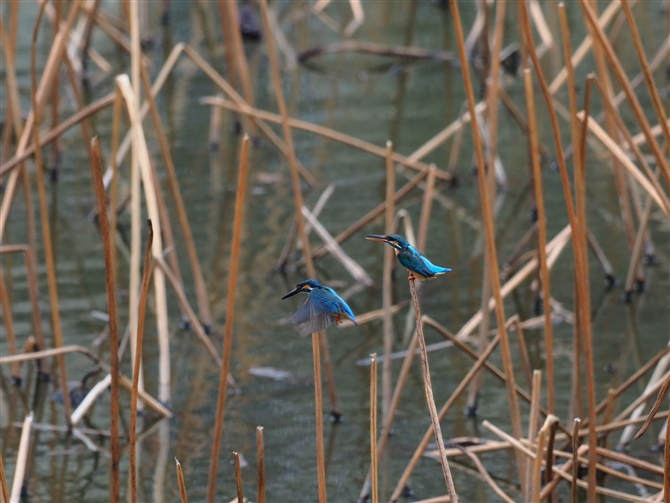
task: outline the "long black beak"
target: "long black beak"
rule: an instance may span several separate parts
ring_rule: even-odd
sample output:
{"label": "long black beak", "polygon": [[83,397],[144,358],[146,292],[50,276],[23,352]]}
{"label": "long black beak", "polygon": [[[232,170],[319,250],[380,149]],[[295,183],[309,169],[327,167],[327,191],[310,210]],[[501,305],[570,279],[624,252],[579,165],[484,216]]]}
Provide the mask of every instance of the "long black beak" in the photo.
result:
{"label": "long black beak", "polygon": [[369,235],[364,236],[366,239],[381,242],[388,243],[389,241],[388,237],[385,235],[378,235],[373,234]]}
{"label": "long black beak", "polygon": [[302,292],[302,288],[300,287],[296,287],[295,289],[289,292],[285,295],[282,298],[282,300],[297,294]]}

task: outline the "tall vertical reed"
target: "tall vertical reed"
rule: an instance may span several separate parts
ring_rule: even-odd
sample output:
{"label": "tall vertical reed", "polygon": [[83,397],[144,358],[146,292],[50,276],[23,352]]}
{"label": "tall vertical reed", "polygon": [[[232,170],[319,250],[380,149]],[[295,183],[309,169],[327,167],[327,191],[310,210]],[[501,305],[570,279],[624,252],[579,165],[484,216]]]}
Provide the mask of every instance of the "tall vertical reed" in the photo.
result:
{"label": "tall vertical reed", "polygon": [[[383,323],[383,338],[384,358],[382,366],[382,415],[385,419],[389,413],[391,403],[392,371],[391,353],[393,346],[393,315],[390,309],[393,301],[392,296],[392,270],[395,257],[391,247],[384,247],[384,255],[382,287],[382,306],[384,310]],[[395,203],[393,197],[395,190],[395,168],[392,158],[393,145],[391,141],[387,141],[386,148],[387,153],[386,160],[386,182],[385,233],[390,235],[393,231],[393,226],[395,210]]]}
{"label": "tall vertical reed", "polygon": [[[25,127],[33,136],[33,142],[35,146],[35,156],[36,176],[38,188],[40,208],[40,216],[43,234],[43,242],[47,274],[54,344],[55,348],[63,348],[63,342],[55,266],[55,257],[48,212],[41,149],[39,139],[40,108],[38,97],[37,79],[35,66],[37,39],[40,23],[46,3],[42,3],[40,7],[32,36],[31,53],[31,89],[32,121],[28,120]],[[66,424],[71,428],[71,404],[69,398],[67,371],[63,355],[59,354],[57,358]],[[3,197],[11,199],[13,195],[7,193],[9,186]],[[74,4],[71,9],[76,10],[78,4]],[[21,140],[17,150],[21,149]],[[28,129],[29,124],[33,129]],[[43,76],[43,82],[47,76]],[[18,176],[18,172],[12,173]]]}
{"label": "tall vertical reed", "polygon": [[238,274],[241,237],[244,210],[247,190],[249,138],[245,135],[241,144],[241,148],[235,206],[235,214],[229,271],[228,294],[222,358],[223,358],[220,374],[215,422],[209,474],[207,501],[216,501],[216,482],[227,395],[227,378],[230,368],[237,278]]}
{"label": "tall vertical reed", "polygon": [[[109,228],[106,195],[102,179],[102,173],[99,146],[97,138],[93,138],[91,146],[93,154],[93,161],[90,166],[94,190],[97,199],[99,224],[103,245],[105,264],[105,274],[108,310],[109,324],[111,379],[111,474],[110,497],[112,502],[118,501],[119,483],[119,464],[120,456],[118,422],[119,418],[119,382],[120,368],[118,354],[118,321],[116,305],[116,284],[115,273],[112,260],[112,244]],[[133,415],[131,411],[131,425],[133,420]],[[131,449],[131,459],[133,454]],[[64,401],[66,396],[64,392]]]}
{"label": "tall vertical reed", "polygon": [[379,498],[378,489],[378,469],[377,446],[377,353],[370,355],[371,362],[370,371],[370,440],[371,462],[371,483],[372,491],[371,495],[372,503],[378,503]]}
{"label": "tall vertical reed", "polygon": [[177,476],[178,485],[180,493],[181,503],[188,503],[188,500],[185,485],[182,468],[181,464],[176,457],[175,459]]}
{"label": "tall vertical reed", "polygon": [[410,292],[412,297],[416,324],[416,331],[419,344],[422,364],[424,388],[432,424],[433,430],[440,455],[440,460],[451,503],[458,503],[458,498],[453,481],[446,454],[443,437],[441,431],[440,423],[433,395],[431,381],[429,366],[425,341],[423,333],[423,328],[416,290],[414,277],[410,276],[409,280]]}
{"label": "tall vertical reed", "polygon": [[257,503],[265,503],[266,496],[265,477],[265,463],[264,446],[263,427],[259,425],[256,430],[257,456]]}
{"label": "tall vertical reed", "polygon": [[137,501],[137,490],[136,441],[137,401],[140,371],[140,365],[142,357],[142,352],[147,299],[152,273],[152,261],[151,252],[153,241],[153,228],[151,220],[148,220],[148,236],[144,256],[144,267],[139,300],[136,339],[136,349],[134,357],[132,386],[130,408],[129,448],[130,458],[130,501]]}
{"label": "tall vertical reed", "polygon": [[538,243],[537,247],[542,291],[545,336],[547,395],[547,403],[549,412],[553,414],[555,401],[554,397],[553,344],[553,333],[551,317],[550,292],[550,282],[547,264],[546,244],[547,240],[543,185],[538,146],[537,130],[534,95],[530,70],[526,68],[524,75],[529,131],[531,161],[537,213],[538,233]]}

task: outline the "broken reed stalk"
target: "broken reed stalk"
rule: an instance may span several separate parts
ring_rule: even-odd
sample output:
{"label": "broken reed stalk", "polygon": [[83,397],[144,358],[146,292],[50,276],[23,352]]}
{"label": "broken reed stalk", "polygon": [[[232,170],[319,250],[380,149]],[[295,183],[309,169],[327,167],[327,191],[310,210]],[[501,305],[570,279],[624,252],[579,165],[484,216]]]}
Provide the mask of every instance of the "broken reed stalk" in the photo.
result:
{"label": "broken reed stalk", "polygon": [[670,407],[668,413],[668,417],[666,420],[666,430],[664,450],[664,460],[663,489],[664,501],[670,501]]}
{"label": "broken reed stalk", "polygon": [[[532,443],[538,434],[539,420],[539,412],[541,388],[541,382],[542,372],[534,369],[532,379],[531,396],[530,411],[528,423],[528,442]],[[525,482],[523,486],[525,493],[524,501],[538,501],[534,492],[536,486],[534,477],[538,467],[530,463],[526,463]],[[536,464],[539,457],[541,464],[542,455],[538,452],[536,459]],[[524,72],[528,72],[527,68]]]}
{"label": "broken reed stalk", "polygon": [[[383,417],[382,432],[380,438],[377,443],[377,458],[379,459],[382,455],[390,437],[393,421],[395,417],[395,413],[399,405],[403,390],[411,369],[412,362],[416,353],[418,342],[416,331],[415,330],[413,336],[410,342],[395,386],[388,413]],[[358,499],[365,500],[370,496],[371,482],[371,466]],[[359,317],[359,324],[362,319]]]}
{"label": "broken reed stalk", "polygon": [[257,503],[265,503],[266,499],[265,465],[264,448],[263,426],[257,426],[256,431],[257,457]]}
{"label": "broken reed stalk", "polygon": [[0,494],[2,497],[2,503],[10,503],[9,489],[6,478],[3,459],[0,454]]}
{"label": "broken reed stalk", "polygon": [[136,338],[136,348],[133,365],[133,376],[130,407],[129,448],[130,459],[129,480],[130,501],[137,501],[136,434],[137,408],[137,401],[140,371],[140,364],[142,357],[143,339],[147,300],[152,272],[153,272],[151,251],[153,240],[153,228],[151,220],[148,220],[148,234],[144,257],[144,267],[139,300]]}
{"label": "broken reed stalk", "polygon": [[529,69],[524,69],[524,78],[529,129],[530,149],[537,215],[538,231],[537,235],[538,243],[537,247],[542,288],[545,337],[547,397],[547,407],[550,413],[554,413],[554,403],[553,338],[553,331],[551,319],[550,290],[550,278],[547,266],[546,245],[547,240],[543,185],[538,145],[534,95],[533,91],[531,74]]}
{"label": "broken reed stalk", "polygon": [[378,503],[379,499],[378,490],[378,469],[377,446],[377,365],[376,352],[370,356],[371,360],[370,373],[370,428],[371,472],[371,486],[372,490],[371,497],[372,503]]}
{"label": "broken reed stalk", "polygon": [[[41,148],[39,142],[39,133],[38,128],[40,121],[36,69],[36,50],[39,27],[46,3],[45,1],[40,7],[32,36],[30,69],[31,77],[31,94],[32,114],[26,122],[26,131],[30,125],[32,129],[33,141],[35,145],[35,165],[40,207],[40,216],[43,235],[43,242],[47,274],[53,335],[55,348],[63,348],[63,342],[55,266],[55,257],[48,211]],[[69,428],[71,427],[71,404],[69,398],[67,371],[63,355],[57,355],[57,361],[60,378],[60,387],[62,391],[65,421]],[[8,183],[3,198],[10,199],[14,196],[10,192]],[[79,2],[72,5],[71,10],[76,10]],[[23,150],[22,144],[20,140],[17,150]],[[46,78],[46,71],[42,81]],[[13,174],[19,176],[18,171]],[[10,182],[14,178],[10,177]]]}
{"label": "broken reed stalk", "polygon": [[[384,252],[382,294],[382,305],[384,311],[383,320],[383,342],[384,358],[382,366],[382,417],[386,418],[389,413],[391,403],[392,369],[391,355],[393,348],[393,314],[390,309],[393,303],[392,292],[392,271],[395,258],[392,247],[385,247]],[[391,234],[393,230],[393,225],[395,210],[395,203],[394,199],[396,179],[395,167],[392,160],[393,146],[391,141],[386,142],[386,181],[385,234]]]}
{"label": "broken reed stalk", "polygon": [[[33,421],[33,412],[31,411],[26,417],[23,423],[17,456],[16,464],[10,497],[8,501],[14,503],[20,501],[24,478],[28,461],[28,457],[31,429]],[[67,389],[63,395],[65,401],[68,396]]]}
{"label": "broken reed stalk", "polygon": [[176,457],[175,459],[177,478],[180,495],[181,503],[188,503],[188,500],[185,485],[183,473],[181,464]]}
{"label": "broken reed stalk", "polygon": [[313,362],[314,376],[315,402],[316,445],[318,491],[319,503],[326,503],[327,499],[326,484],[325,461],[323,431],[323,413],[320,350],[319,332],[314,332],[312,336]]}
{"label": "broken reed stalk", "polygon": [[425,341],[423,333],[423,328],[416,290],[415,283],[415,279],[410,271],[409,281],[410,291],[413,301],[416,324],[416,330],[417,338],[419,343],[423,374],[423,382],[433,430],[440,455],[440,460],[449,496],[452,503],[458,503],[458,497],[454,485],[446,454],[443,437],[441,432],[440,421],[437,412],[432,390],[430,373]]}
{"label": "broken reed stalk", "polygon": [[237,502],[242,503],[244,502],[242,482],[242,477],[241,470],[239,453],[234,451],[233,454],[234,460],[235,474],[236,484]]}
{"label": "broken reed stalk", "polygon": [[[93,161],[90,166],[93,186],[96,197],[98,209],[98,217],[105,261],[105,276],[109,324],[111,379],[110,399],[111,405],[110,416],[111,446],[111,472],[110,501],[118,501],[119,489],[119,467],[120,457],[119,434],[119,386],[120,364],[118,354],[118,321],[116,305],[116,281],[112,258],[114,245],[111,239],[109,228],[106,195],[102,179],[102,168],[97,137],[91,140],[91,147],[93,154]],[[67,396],[67,390],[63,391],[64,401],[68,401]]]}
{"label": "broken reed stalk", "polygon": [[573,422],[572,437],[572,449],[573,453],[572,464],[571,493],[571,502],[577,502],[577,481],[579,477],[579,467],[578,458],[580,442],[579,432],[580,422],[581,422],[579,418],[575,418]]}
{"label": "broken reed stalk", "polygon": [[222,356],[223,360],[220,373],[215,423],[210,464],[207,501],[216,501],[216,484],[219,456],[226,404],[228,375],[230,370],[236,290],[237,279],[239,267],[239,260],[244,207],[247,193],[249,138],[246,134],[242,140],[239,165],[238,180],[235,205],[235,216],[234,220],[229,271],[228,294]]}

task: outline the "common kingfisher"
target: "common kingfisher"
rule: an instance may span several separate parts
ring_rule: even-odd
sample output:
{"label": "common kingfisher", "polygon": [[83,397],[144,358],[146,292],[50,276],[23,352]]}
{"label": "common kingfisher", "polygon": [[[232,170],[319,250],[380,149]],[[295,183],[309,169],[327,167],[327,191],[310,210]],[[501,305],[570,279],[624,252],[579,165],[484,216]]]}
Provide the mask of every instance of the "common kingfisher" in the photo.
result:
{"label": "common kingfisher", "polygon": [[307,298],[303,304],[290,319],[290,323],[294,325],[297,331],[302,335],[307,335],[325,329],[333,323],[338,324],[343,317],[348,318],[356,325],[358,324],[351,309],[347,304],[333,289],[322,285],[314,279],[309,279],[298,284],[295,289],[283,296],[282,300],[299,293],[308,293]]}
{"label": "common kingfisher", "polygon": [[420,252],[415,248],[403,237],[397,234],[390,234],[388,235],[366,235],[366,239],[385,243],[391,246],[394,250],[398,260],[410,273],[409,279],[417,278],[421,280],[428,280],[433,279],[437,276],[451,271],[451,269],[434,265]]}

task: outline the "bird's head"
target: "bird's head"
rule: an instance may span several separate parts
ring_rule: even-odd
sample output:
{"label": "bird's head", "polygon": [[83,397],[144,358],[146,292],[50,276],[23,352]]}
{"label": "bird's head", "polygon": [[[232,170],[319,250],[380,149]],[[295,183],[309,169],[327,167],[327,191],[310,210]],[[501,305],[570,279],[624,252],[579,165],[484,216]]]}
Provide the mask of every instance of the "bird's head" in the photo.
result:
{"label": "bird's head", "polygon": [[400,251],[408,249],[410,246],[409,242],[402,236],[397,234],[381,235],[376,235],[366,235],[366,239],[376,241],[382,242],[388,244],[396,250]]}
{"label": "bird's head", "polygon": [[300,293],[310,293],[313,289],[317,288],[321,288],[321,284],[317,281],[313,279],[308,279],[298,284],[295,289],[292,290],[282,297],[282,300],[297,294]]}

